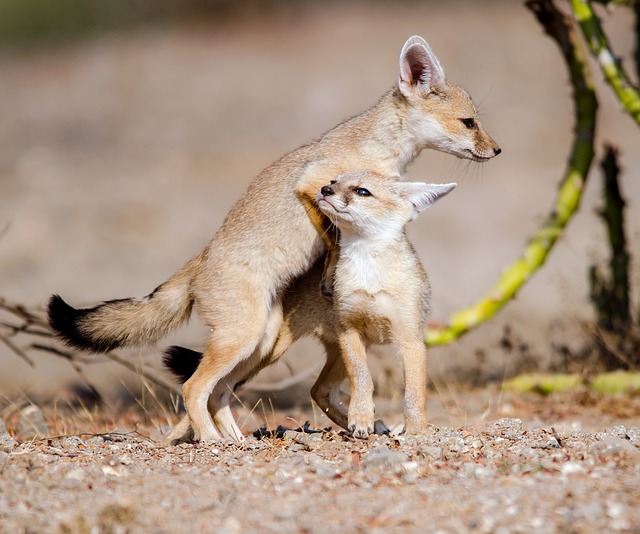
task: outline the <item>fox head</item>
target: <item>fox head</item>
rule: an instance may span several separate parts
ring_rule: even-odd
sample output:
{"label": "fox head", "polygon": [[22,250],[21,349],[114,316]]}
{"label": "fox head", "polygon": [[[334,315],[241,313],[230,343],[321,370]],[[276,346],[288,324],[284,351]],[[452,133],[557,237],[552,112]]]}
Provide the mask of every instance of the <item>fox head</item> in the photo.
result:
{"label": "fox head", "polygon": [[463,158],[483,162],[499,154],[501,150],[497,143],[489,136],[480,123],[477,110],[468,94],[464,90],[447,79],[439,61],[428,44],[422,37],[414,36],[407,40],[401,52],[398,88],[406,105],[406,127],[408,134],[413,136],[421,148],[430,148]]}
{"label": "fox head", "polygon": [[412,182],[402,182],[394,178],[387,177],[371,171],[359,170],[345,173],[337,177],[321,189],[317,196],[318,207],[340,230],[342,235],[353,234],[378,238],[386,237],[394,237],[402,233],[406,224],[412,220],[456,187],[456,183],[442,184],[432,184]]}

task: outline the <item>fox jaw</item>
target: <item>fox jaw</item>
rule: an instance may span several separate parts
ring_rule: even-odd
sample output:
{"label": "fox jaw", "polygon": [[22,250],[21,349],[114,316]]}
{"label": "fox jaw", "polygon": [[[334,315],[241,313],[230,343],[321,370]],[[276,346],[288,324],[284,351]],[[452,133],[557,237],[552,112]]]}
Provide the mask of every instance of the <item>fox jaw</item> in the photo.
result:
{"label": "fox jaw", "polygon": [[407,112],[405,127],[407,135],[412,136],[420,147],[433,149],[467,159],[479,162],[487,161],[501,153],[501,149],[483,128],[479,120],[477,110],[470,97],[464,90],[448,80],[437,58],[426,41],[418,36],[413,36],[406,43],[400,55],[399,89],[405,100]]}

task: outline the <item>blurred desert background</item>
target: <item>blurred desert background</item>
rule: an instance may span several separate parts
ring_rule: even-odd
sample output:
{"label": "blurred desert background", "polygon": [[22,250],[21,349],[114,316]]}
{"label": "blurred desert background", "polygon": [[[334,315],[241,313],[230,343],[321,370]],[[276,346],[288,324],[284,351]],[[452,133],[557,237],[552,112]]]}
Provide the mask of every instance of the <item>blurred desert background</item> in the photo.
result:
{"label": "blurred desert background", "polygon": [[[504,149],[501,155],[483,166],[426,150],[409,170],[407,180],[460,183],[455,193],[410,226],[410,235],[429,273],[433,290],[433,321],[446,321],[450,314],[484,295],[548,214],[566,163],[574,124],[567,73],[558,50],[521,2],[277,2],[267,8],[256,2],[240,9],[222,1],[187,16],[155,17],[129,24],[117,22],[64,40],[34,33],[36,42],[5,39],[0,50],[0,297],[29,306],[44,306],[51,293],[59,293],[74,306],[88,306],[107,299],[147,295],[209,241],[231,206],[261,169],[289,151],[372,105],[397,80],[399,51],[407,37],[417,33],[428,40],[451,80],[466,88],[480,108],[483,125]],[[627,201],[627,232],[632,260],[640,256],[640,131],[622,111],[593,65],[600,104],[596,155],[579,215],[574,218],[546,264],[497,317],[455,343],[431,349],[430,372],[435,381],[499,379],[517,370],[522,354],[507,350],[502,341],[506,326],[535,367],[544,368],[559,337],[578,344],[593,316],[587,280],[589,265],[606,263],[608,251],[604,227],[596,212],[602,204],[599,162],[605,140],[620,148],[623,194]],[[56,394],[77,379],[69,364],[48,354],[35,354],[32,368],[0,343],[0,394]],[[600,10],[613,47],[635,80],[633,22],[630,9]],[[255,380],[276,381],[322,360],[321,348],[311,341],[298,345],[286,358]],[[156,348],[128,352],[133,362],[143,357],[160,369],[160,350],[174,342],[198,349],[205,331],[194,317],[192,324]],[[117,390],[126,373],[111,361],[88,366],[87,373],[105,393]],[[371,356],[381,375],[399,367],[393,356],[381,350]],[[634,262],[631,281],[636,305],[640,270]]]}

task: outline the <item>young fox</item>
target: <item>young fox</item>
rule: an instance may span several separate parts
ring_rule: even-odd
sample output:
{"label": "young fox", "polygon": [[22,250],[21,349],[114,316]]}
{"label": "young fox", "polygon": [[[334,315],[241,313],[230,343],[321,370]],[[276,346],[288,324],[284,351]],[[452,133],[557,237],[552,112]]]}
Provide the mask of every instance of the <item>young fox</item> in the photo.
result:
{"label": "young fox", "polygon": [[[278,359],[295,340],[313,334],[324,344],[327,360],[312,390],[312,396],[324,412],[338,425],[351,431],[358,437],[366,437],[374,428],[372,399],[373,387],[366,363],[365,347],[374,343],[395,343],[404,361],[405,387],[405,433],[420,433],[426,426],[426,353],[422,331],[429,312],[429,287],[426,274],[405,234],[406,224],[454,188],[456,184],[401,183],[369,171],[353,171],[340,176],[321,189],[317,197],[319,207],[340,230],[340,245],[334,280],[335,307],[319,296],[317,287],[323,268],[319,262],[286,291],[283,303],[284,320],[273,351],[260,361],[248,359],[233,370],[220,384],[219,394],[212,394],[209,401],[210,413],[225,437],[238,438],[239,429],[229,432],[220,412],[229,408],[228,399],[238,386]],[[184,382],[196,371],[202,357],[200,353],[179,347],[173,347],[166,352],[165,363]],[[352,397],[348,412],[340,401],[340,386],[346,376],[350,379]],[[186,416],[174,429],[168,439],[171,444],[188,435],[189,421]]]}
{"label": "young fox", "polygon": [[145,297],[108,301],[89,309],[74,309],[56,295],[51,298],[48,309],[50,326],[69,345],[102,353],[121,346],[153,343],[187,320],[194,309],[211,330],[200,366],[183,386],[184,401],[196,439],[202,441],[215,440],[221,437],[208,413],[208,398],[219,382],[241,362],[257,353],[259,360],[272,350],[283,318],[282,304],[283,292],[292,281],[307,271],[325,250],[329,250],[325,279],[329,281],[335,258],[335,237],[327,229],[327,220],[315,203],[316,192],[332,178],[350,170],[368,169],[387,176],[402,176],[406,168],[425,147],[477,161],[485,161],[500,153],[500,148],[479,124],[476,109],[467,93],[447,79],[439,62],[424,39],[414,36],[406,42],[401,52],[399,82],[369,110],[339,125],[322,136],[284,156],[262,172],[230,211],[220,229],[206,247],[173,276]]}
{"label": "young fox", "polygon": [[350,383],[351,398],[348,411],[348,429],[355,437],[366,438],[374,429],[373,384],[366,361],[367,345],[378,343],[394,343],[404,363],[405,401],[404,416],[406,433],[418,433],[426,429],[426,349],[423,336],[423,328],[428,319],[430,290],[426,273],[405,232],[406,224],[456,187],[456,183],[444,184],[406,183],[390,181],[374,173],[365,171],[345,174],[321,189],[317,198],[319,207],[339,229],[339,256],[334,277],[334,293],[340,350]]}

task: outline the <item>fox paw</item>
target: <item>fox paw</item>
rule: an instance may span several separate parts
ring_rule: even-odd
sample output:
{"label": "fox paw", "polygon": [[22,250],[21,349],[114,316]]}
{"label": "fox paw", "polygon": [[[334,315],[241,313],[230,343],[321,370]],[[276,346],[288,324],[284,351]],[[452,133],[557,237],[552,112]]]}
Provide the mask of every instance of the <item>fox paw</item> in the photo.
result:
{"label": "fox paw", "polygon": [[409,414],[405,414],[405,417],[403,434],[408,435],[417,435],[424,434],[427,429],[427,420],[426,415],[423,410],[423,412],[417,415]]}
{"label": "fox paw", "polygon": [[375,427],[373,417],[352,415],[349,417],[348,430],[355,438],[363,439],[367,439],[369,435],[374,433]]}
{"label": "fox paw", "polygon": [[180,436],[176,436],[170,435],[168,437],[165,441],[165,446],[175,446],[184,443],[190,444],[195,442],[193,430],[189,428],[186,433]]}
{"label": "fox paw", "polygon": [[420,435],[426,433],[427,428],[426,425],[405,424],[402,434],[407,435]]}
{"label": "fox paw", "polygon": [[215,443],[218,443],[223,440],[219,433],[212,427],[208,428],[201,432],[195,432],[194,428],[194,441],[202,445],[207,445]]}
{"label": "fox paw", "polygon": [[359,439],[367,439],[369,435],[373,434],[374,429],[373,426],[363,427],[359,427],[355,425],[349,425],[348,429],[352,436]]}

